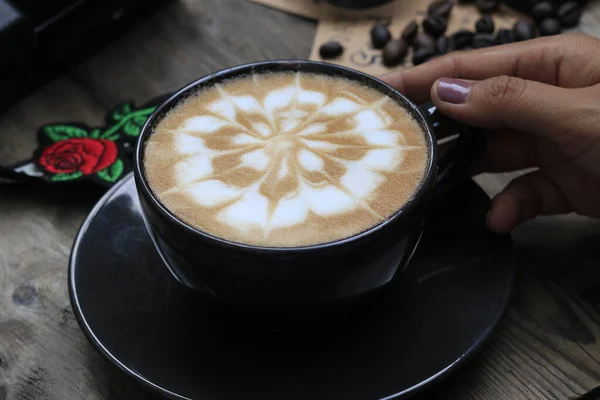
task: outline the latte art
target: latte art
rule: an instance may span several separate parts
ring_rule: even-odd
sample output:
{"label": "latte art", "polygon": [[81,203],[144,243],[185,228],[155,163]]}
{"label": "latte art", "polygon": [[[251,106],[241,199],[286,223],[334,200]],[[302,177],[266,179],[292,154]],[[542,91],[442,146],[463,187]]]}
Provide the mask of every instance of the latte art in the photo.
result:
{"label": "latte art", "polygon": [[159,122],[145,149],[145,171],[151,187],[162,203],[183,221],[212,235],[236,242],[273,247],[295,247],[335,241],[361,232],[383,221],[400,208],[414,193],[423,177],[428,154],[423,131],[407,111],[382,93],[345,79],[301,73],[256,74],[205,89],[184,101]]}

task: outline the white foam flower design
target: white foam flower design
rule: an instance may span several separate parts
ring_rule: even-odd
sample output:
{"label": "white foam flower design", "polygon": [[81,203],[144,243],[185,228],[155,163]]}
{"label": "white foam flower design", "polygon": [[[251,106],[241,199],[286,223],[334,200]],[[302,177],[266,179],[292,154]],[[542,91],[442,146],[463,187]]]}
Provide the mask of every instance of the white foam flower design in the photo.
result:
{"label": "white foam flower design", "polygon": [[203,207],[215,207],[216,219],[240,230],[261,228],[266,232],[303,223],[311,213],[323,217],[341,215],[362,208],[373,212],[369,206],[369,198],[385,180],[385,173],[397,170],[407,146],[403,133],[390,129],[391,117],[381,108],[388,99],[384,97],[378,102],[368,104],[350,93],[340,93],[333,99],[318,91],[305,89],[297,79],[295,84],[273,91],[261,99],[248,95],[233,95],[220,88],[220,99],[208,105],[206,113],[187,119],[173,133],[177,151],[185,157],[174,166],[176,190],[184,191]]}

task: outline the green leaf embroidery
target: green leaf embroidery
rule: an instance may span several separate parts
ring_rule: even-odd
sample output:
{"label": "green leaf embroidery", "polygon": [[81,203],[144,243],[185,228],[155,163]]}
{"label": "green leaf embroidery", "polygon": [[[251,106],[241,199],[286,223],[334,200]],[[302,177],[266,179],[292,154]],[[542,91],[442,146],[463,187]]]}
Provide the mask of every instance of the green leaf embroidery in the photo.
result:
{"label": "green leaf embroidery", "polygon": [[126,135],[136,137],[140,135],[142,129],[148,118],[154,111],[156,107],[151,107],[139,110],[131,114],[131,116],[128,120],[123,127],[123,131]]}
{"label": "green leaf embroidery", "polygon": [[100,171],[97,173],[98,177],[105,181],[113,183],[117,181],[123,173],[124,169],[124,164],[122,160],[118,159],[115,163],[105,169]]}
{"label": "green leaf embroidery", "polygon": [[73,138],[81,138],[88,137],[88,132],[84,129],[79,127],[66,125],[48,125],[43,128],[45,133],[48,138],[55,142],[56,142]]}
{"label": "green leaf embroidery", "polygon": [[139,135],[141,131],[141,126],[139,126],[132,120],[130,120],[124,125],[123,130],[124,131],[126,135],[131,136],[139,136]]}
{"label": "green leaf embroidery", "polygon": [[80,171],[79,171],[69,174],[66,173],[62,174],[57,174],[51,177],[51,180],[56,182],[74,180],[79,178],[83,176],[83,173]]}
{"label": "green leaf embroidery", "polygon": [[94,129],[90,135],[90,137],[95,139],[99,138],[101,134],[101,130],[99,129]]}
{"label": "green leaf embroidery", "polygon": [[155,111],[157,107],[153,106],[151,107],[146,107],[148,108],[138,110],[136,113],[137,116],[143,116],[145,117],[143,122],[141,123],[145,123],[145,120]]}
{"label": "green leaf embroidery", "polygon": [[146,122],[148,118],[154,111],[156,107],[150,107],[134,111],[131,111],[130,105],[126,105],[114,112],[112,118],[116,123],[108,128],[99,138],[104,139],[115,140],[110,138],[117,132],[123,133],[128,136],[137,137],[141,132],[142,127]]}
{"label": "green leaf embroidery", "polygon": [[[152,112],[151,110],[149,113],[145,114],[140,114],[135,116],[134,119],[134,120],[138,125],[143,126],[146,122],[148,118],[149,114],[153,113]],[[152,109],[153,111],[153,108]]]}
{"label": "green leaf embroidery", "polygon": [[121,106],[121,107],[114,111],[111,117],[112,121],[119,121],[128,116],[132,112],[131,108],[131,104],[128,103]]}

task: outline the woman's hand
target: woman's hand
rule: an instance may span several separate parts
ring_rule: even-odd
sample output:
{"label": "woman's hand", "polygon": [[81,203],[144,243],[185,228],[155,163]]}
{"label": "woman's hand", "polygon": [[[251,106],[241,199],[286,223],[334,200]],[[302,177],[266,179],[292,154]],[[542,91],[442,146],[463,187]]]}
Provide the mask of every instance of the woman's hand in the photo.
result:
{"label": "woman's hand", "polygon": [[487,148],[478,172],[504,172],[535,167],[539,168],[514,180],[494,200],[488,218],[488,227],[499,234],[509,231],[519,223],[537,216],[571,212],[600,218],[600,40],[582,35],[562,35],[474,51],[451,53],[420,66],[386,75],[383,79],[418,103],[431,99],[442,112],[457,121],[487,129]]}

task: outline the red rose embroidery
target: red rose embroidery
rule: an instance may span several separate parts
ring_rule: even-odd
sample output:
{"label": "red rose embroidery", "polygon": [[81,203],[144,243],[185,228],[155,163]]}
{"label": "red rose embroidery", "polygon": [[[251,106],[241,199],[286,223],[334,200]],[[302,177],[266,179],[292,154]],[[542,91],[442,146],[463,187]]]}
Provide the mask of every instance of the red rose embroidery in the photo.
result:
{"label": "red rose embroidery", "polygon": [[118,152],[116,144],[112,141],[104,139],[78,138],[73,138],[57,142],[44,150],[39,163],[48,171],[57,174],[66,174],[80,171],[85,175],[90,175],[98,172],[113,164],[117,160]]}

